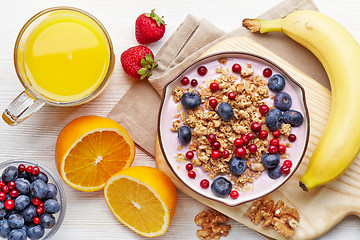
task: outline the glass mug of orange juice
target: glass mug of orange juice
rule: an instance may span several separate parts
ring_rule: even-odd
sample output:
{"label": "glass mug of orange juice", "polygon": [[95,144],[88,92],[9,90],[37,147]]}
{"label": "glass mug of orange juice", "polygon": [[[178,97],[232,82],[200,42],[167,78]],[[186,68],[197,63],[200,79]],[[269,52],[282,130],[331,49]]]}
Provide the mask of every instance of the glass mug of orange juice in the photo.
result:
{"label": "glass mug of orange juice", "polygon": [[21,94],[17,96],[4,112],[2,118],[10,125],[16,125],[24,120],[46,103],[58,106],[72,106],[82,104],[91,100],[100,94],[107,84],[114,67],[114,56],[112,42],[103,25],[93,16],[79,9],[68,7],[57,7],[44,10],[30,19],[21,30],[17,38],[14,51],[14,58],[15,68],[19,79],[25,89]]}

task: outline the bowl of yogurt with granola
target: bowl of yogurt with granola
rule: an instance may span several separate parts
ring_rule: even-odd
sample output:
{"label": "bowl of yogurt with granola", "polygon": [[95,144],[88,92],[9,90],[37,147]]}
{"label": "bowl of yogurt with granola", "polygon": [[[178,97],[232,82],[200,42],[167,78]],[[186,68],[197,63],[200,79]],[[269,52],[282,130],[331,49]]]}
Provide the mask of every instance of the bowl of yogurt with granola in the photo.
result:
{"label": "bowl of yogurt with granola", "polygon": [[223,52],[210,55],[200,59],[186,68],[174,79],[165,86],[158,122],[158,133],[160,146],[165,159],[174,174],[188,187],[197,193],[207,198],[221,202],[229,206],[235,206],[264,196],[274,191],[284,184],[294,173],[300,164],[305,153],[309,137],[309,119],[304,90],[291,76],[278,66],[265,58],[253,54],[241,52]]}

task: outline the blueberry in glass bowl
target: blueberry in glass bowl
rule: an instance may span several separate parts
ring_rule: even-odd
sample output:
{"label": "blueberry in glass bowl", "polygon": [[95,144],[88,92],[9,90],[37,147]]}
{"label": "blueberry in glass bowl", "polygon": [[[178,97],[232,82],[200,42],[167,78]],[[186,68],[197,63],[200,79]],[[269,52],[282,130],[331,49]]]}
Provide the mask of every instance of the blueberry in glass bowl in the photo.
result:
{"label": "blueberry in glass bowl", "polygon": [[11,160],[0,163],[0,237],[3,239],[49,239],[55,234],[62,224],[66,210],[66,199],[64,190],[60,182],[55,174],[45,166],[39,163],[23,160]]}

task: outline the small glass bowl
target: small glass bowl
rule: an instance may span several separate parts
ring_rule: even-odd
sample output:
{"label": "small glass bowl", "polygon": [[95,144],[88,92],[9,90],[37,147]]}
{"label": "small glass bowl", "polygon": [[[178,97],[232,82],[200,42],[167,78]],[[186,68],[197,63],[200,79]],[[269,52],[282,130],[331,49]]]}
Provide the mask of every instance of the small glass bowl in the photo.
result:
{"label": "small glass bowl", "polygon": [[[52,215],[54,215],[55,216],[56,222],[54,227],[50,229],[44,229],[45,233],[41,240],[50,239],[58,230],[61,226],[65,216],[66,210],[66,198],[64,188],[63,188],[61,183],[56,175],[48,168],[42,164],[41,163],[24,160],[6,160],[8,161],[1,162],[0,165],[0,175],[7,167],[12,166],[18,167],[20,164],[24,164],[26,167],[29,166],[33,166],[37,165],[39,167],[40,171],[46,174],[48,178],[48,182],[56,185],[58,192],[57,196],[57,200],[60,204],[61,206],[61,210],[57,213]],[[1,236],[0,239],[2,239]]]}

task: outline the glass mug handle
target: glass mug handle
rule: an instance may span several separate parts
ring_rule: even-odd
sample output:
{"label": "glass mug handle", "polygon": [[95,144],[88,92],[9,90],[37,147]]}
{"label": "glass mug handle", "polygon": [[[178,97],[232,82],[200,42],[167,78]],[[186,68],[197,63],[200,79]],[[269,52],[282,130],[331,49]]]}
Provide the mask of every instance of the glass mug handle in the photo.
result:
{"label": "glass mug handle", "polygon": [[24,90],[23,92],[16,97],[9,105],[4,111],[2,115],[3,120],[8,124],[14,126],[22,122],[26,119],[32,114],[39,110],[45,103],[43,101],[31,98]]}

